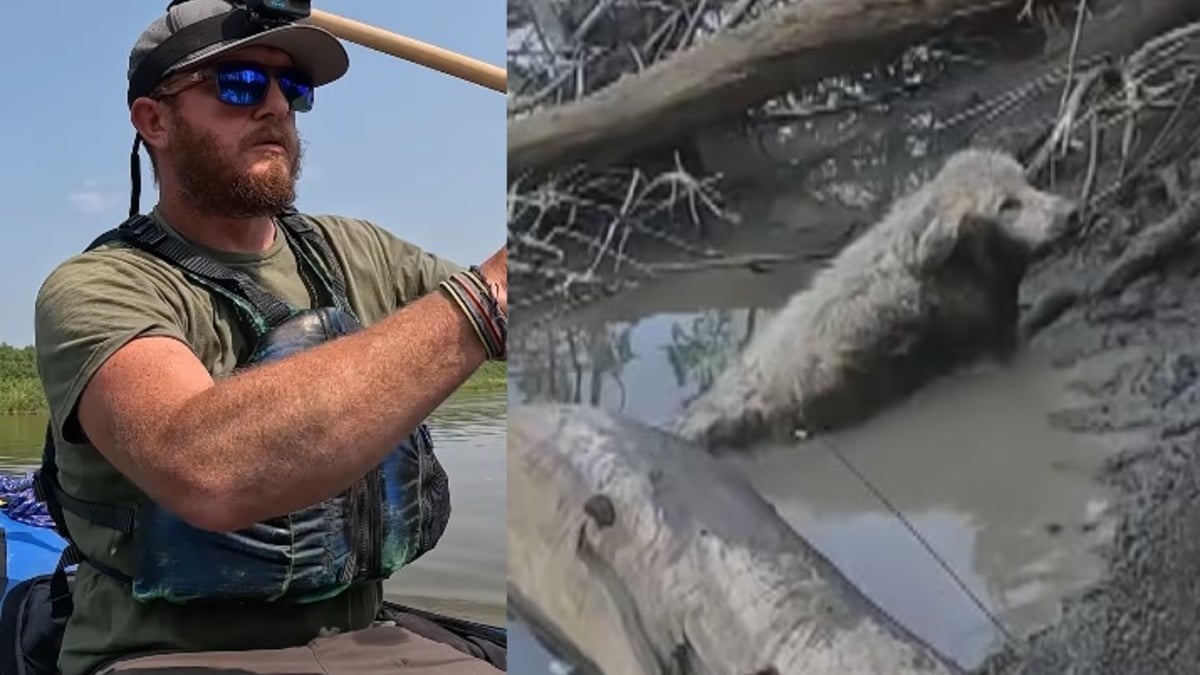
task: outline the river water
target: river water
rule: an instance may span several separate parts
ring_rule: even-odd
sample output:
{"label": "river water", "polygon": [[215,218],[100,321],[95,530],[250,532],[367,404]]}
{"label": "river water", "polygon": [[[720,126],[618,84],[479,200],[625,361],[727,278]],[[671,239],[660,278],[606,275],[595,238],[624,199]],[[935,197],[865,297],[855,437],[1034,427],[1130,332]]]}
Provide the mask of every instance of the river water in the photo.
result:
{"label": "river water", "polygon": [[[505,460],[506,401],[504,393],[455,395],[434,412],[429,422],[437,453],[449,476],[453,514],[437,547],[384,584],[390,599],[407,604],[492,625],[505,625],[506,522],[506,489]],[[33,468],[40,457],[46,421],[42,416],[0,416],[0,470],[21,471]]]}
{"label": "river water", "polygon": [[[728,458],[730,467],[744,473],[789,522],[877,604],[933,646],[966,668],[975,667],[1009,635],[1026,635],[1056,620],[1061,600],[1096,579],[1103,567],[1096,549],[1111,537],[1107,494],[1093,478],[1101,463],[1116,448],[1051,428],[1046,412],[1071,400],[1071,392],[1053,379],[1046,364],[1024,355],[1006,368],[979,364],[943,378],[853,430],[828,437],[829,445],[813,442],[769,448],[751,458]],[[799,262],[767,273],[710,270],[675,276],[634,289],[532,328],[520,327],[510,336],[509,403],[553,400],[599,406],[662,427],[711,378],[791,293],[803,287],[814,269]],[[777,229],[755,232],[745,248],[762,251],[811,250],[809,233]],[[547,655],[523,640],[520,646],[541,653],[511,657],[550,662]],[[872,490],[876,490],[900,512],[894,513]]]}

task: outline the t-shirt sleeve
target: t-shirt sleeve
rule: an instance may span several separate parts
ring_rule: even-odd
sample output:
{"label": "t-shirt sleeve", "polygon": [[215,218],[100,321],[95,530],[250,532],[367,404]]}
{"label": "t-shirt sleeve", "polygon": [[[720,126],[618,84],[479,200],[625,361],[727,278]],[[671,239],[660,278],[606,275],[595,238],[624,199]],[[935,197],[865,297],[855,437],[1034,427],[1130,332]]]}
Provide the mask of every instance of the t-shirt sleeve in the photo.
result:
{"label": "t-shirt sleeve", "polygon": [[439,283],[454,273],[463,269],[461,265],[439,256],[394,236],[390,236],[391,263],[395,273],[397,298],[401,303],[408,302],[431,292],[437,288]]}
{"label": "t-shirt sleeve", "polygon": [[62,436],[73,443],[83,439],[74,414],[81,393],[100,366],[121,347],[136,337],[153,335],[173,337],[187,344],[179,312],[145,273],[138,274],[137,265],[113,255],[93,255],[73,257],[54,270],[40,288],[35,301],[35,348],[38,370],[48,401],[52,418]]}
{"label": "t-shirt sleeve", "polygon": [[383,314],[388,314],[437,289],[438,284],[463,266],[427,250],[369,220],[331,215],[313,216],[315,223],[338,244],[341,250],[335,252],[348,276],[358,281],[360,299],[368,308],[377,302]]}
{"label": "t-shirt sleeve", "polygon": [[371,225],[380,239],[383,247],[390,278],[394,280],[393,289],[395,296],[395,309],[437,289],[439,283],[454,273],[463,270],[464,266],[437,255],[376,225]]}

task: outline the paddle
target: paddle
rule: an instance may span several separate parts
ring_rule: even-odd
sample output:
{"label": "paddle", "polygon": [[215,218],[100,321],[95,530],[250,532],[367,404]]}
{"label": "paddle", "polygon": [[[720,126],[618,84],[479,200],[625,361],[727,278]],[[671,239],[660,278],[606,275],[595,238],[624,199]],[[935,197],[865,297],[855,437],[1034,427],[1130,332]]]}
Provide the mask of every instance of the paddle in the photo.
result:
{"label": "paddle", "polygon": [[503,93],[507,91],[506,70],[485,62],[379,28],[313,8],[305,21],[322,28],[345,40],[440,71]]}

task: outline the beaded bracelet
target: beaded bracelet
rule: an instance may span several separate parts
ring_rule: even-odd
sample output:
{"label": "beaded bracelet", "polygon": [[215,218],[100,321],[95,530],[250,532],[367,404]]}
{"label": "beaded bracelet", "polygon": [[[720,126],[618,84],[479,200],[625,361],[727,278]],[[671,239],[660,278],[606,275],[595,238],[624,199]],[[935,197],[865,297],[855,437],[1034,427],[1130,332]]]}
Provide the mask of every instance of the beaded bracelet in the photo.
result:
{"label": "beaded bracelet", "polygon": [[475,269],[453,273],[438,285],[458,305],[471,324],[474,331],[484,347],[489,360],[501,361],[506,359],[507,323],[505,318],[499,310],[498,303],[492,294],[481,274]]}

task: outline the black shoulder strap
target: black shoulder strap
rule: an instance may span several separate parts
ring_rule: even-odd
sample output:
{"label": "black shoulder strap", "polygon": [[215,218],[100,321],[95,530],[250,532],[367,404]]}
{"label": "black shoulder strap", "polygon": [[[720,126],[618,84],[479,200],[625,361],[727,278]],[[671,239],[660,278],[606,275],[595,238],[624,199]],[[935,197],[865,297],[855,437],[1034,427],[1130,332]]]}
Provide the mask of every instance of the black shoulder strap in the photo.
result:
{"label": "black shoulder strap", "polygon": [[[65,565],[76,564],[82,557],[70,536],[63,513],[67,510],[84,519],[126,533],[132,531],[134,513],[127,509],[88,502],[72,497],[62,489],[59,479],[52,422],[47,422],[42,457],[40,466],[33,476],[33,487],[36,498],[45,504],[56,531],[68,544],[59,566],[59,572]],[[125,239],[126,226],[139,217],[128,219],[117,227],[104,232],[91,242],[83,251],[90,251],[108,242]]]}
{"label": "black shoulder strap", "polygon": [[183,240],[169,236],[147,217],[138,215],[122,224],[119,228],[125,235],[124,240],[183,269],[196,277],[209,281],[219,289],[234,294],[250,303],[269,328],[279,325],[291,316],[292,311],[286,304],[267,293],[245,275],[218,264],[201,254]]}
{"label": "black shoulder strap", "polygon": [[[85,558],[70,534],[64,518],[64,509],[88,521],[124,533],[132,532],[134,524],[134,513],[132,509],[89,502],[75,498],[64,491],[59,481],[55,445],[51,423],[47,423],[41,467],[34,474],[33,487],[36,498],[46,504],[56,531],[66,543],[51,578],[50,593],[52,616],[59,625],[64,624],[73,611],[73,602],[67,577],[67,568],[83,562]],[[120,580],[127,579],[126,575],[105,565],[88,560],[99,572]]]}
{"label": "black shoulder strap", "polygon": [[[116,227],[100,235],[88,245],[85,251],[115,240],[127,242],[180,267],[201,279],[209,280],[229,294],[238,294],[250,302],[269,326],[277,325],[291,316],[291,308],[262,290],[246,276],[215,263],[201,255],[185,242],[169,236],[144,215],[135,215]],[[59,484],[53,430],[48,423],[41,467],[35,476],[34,487],[38,499],[45,502],[59,534],[70,541],[62,511],[67,510],[92,523],[126,533],[132,531],[134,515],[131,509],[87,502],[67,494]],[[323,238],[294,209],[281,214],[280,219],[286,229],[314,247],[325,260],[336,300],[347,304],[344,279],[340,266]]]}
{"label": "black shoulder strap", "polygon": [[[328,271],[329,278],[324,280],[329,285],[335,301],[343,310],[349,312],[350,308],[347,292],[347,286],[341,266],[325,239],[303,216],[292,208],[280,214],[279,219],[286,233],[303,241],[313,248],[322,259]],[[323,277],[320,269],[313,270]]]}
{"label": "black shoulder strap", "polygon": [[[264,318],[269,320],[279,316],[281,312],[291,313],[285,304],[259,290],[249,279],[203,258],[184,242],[172,239],[145,216],[140,214],[129,218],[117,226],[96,237],[83,251],[89,251],[111,241],[120,241],[128,243],[177,265],[193,274],[225,283],[228,288],[245,291],[245,298],[263,310]],[[34,489],[38,499],[45,503],[57,532],[70,543],[70,537],[63,515],[64,509],[90,522],[122,532],[132,531],[134,514],[130,509],[93,503],[78,499],[66,493],[59,482],[55,443],[52,428],[48,422],[41,465],[35,475]]]}
{"label": "black shoulder strap", "polygon": [[[56,531],[67,543],[55,572],[55,596],[59,598],[65,593],[63,575],[65,567],[79,563],[82,557],[68,530],[64,516],[64,510],[69,510],[85,520],[98,523],[121,532],[130,532],[133,526],[133,514],[131,510],[88,502],[74,498],[63,490],[59,481],[55,442],[53,433],[52,422],[47,422],[40,466],[33,474],[33,488],[36,498],[45,504]],[[93,240],[84,250],[89,251],[107,242],[124,238],[123,227],[134,219],[129,219],[120,226],[110,229]]]}
{"label": "black shoulder strap", "polygon": [[69,540],[69,535],[63,514],[65,510],[96,524],[125,533],[132,532],[134,517],[132,510],[123,507],[94,503],[79,499],[68,494],[64,491],[59,480],[56,458],[56,450],[51,423],[47,423],[42,461],[40,468],[35,474],[34,491],[37,498],[47,504],[47,509],[57,532],[64,538]]}
{"label": "black shoulder strap", "polygon": [[[251,316],[262,332],[286,320],[293,313],[286,304],[267,293],[245,275],[222,266],[201,255],[185,242],[169,236],[144,215],[138,214],[98,236],[83,250],[88,251],[112,241],[125,242],[176,265],[232,300],[242,309],[247,309],[239,300],[248,301],[258,316]],[[52,588],[55,615],[63,618],[71,613],[71,598],[66,582],[65,569],[82,561],[84,557],[75,544],[66,525],[63,511],[68,511],[91,523],[123,533],[133,532],[135,514],[132,509],[86,501],[69,495],[62,489],[59,479],[53,428],[48,422],[41,465],[34,475],[35,496],[46,505],[56,531],[67,543],[54,573]],[[345,283],[341,268],[325,240],[293,209],[281,214],[280,220],[286,230],[312,246],[324,260],[335,301],[349,309]],[[101,572],[117,578],[126,576],[117,571],[89,560]],[[321,269],[313,269],[321,277]]]}
{"label": "black shoulder strap", "polygon": [[124,232],[122,228],[133,219],[129,219],[117,227],[108,230],[100,235],[84,248],[84,252],[90,251],[108,242],[124,239]]}

